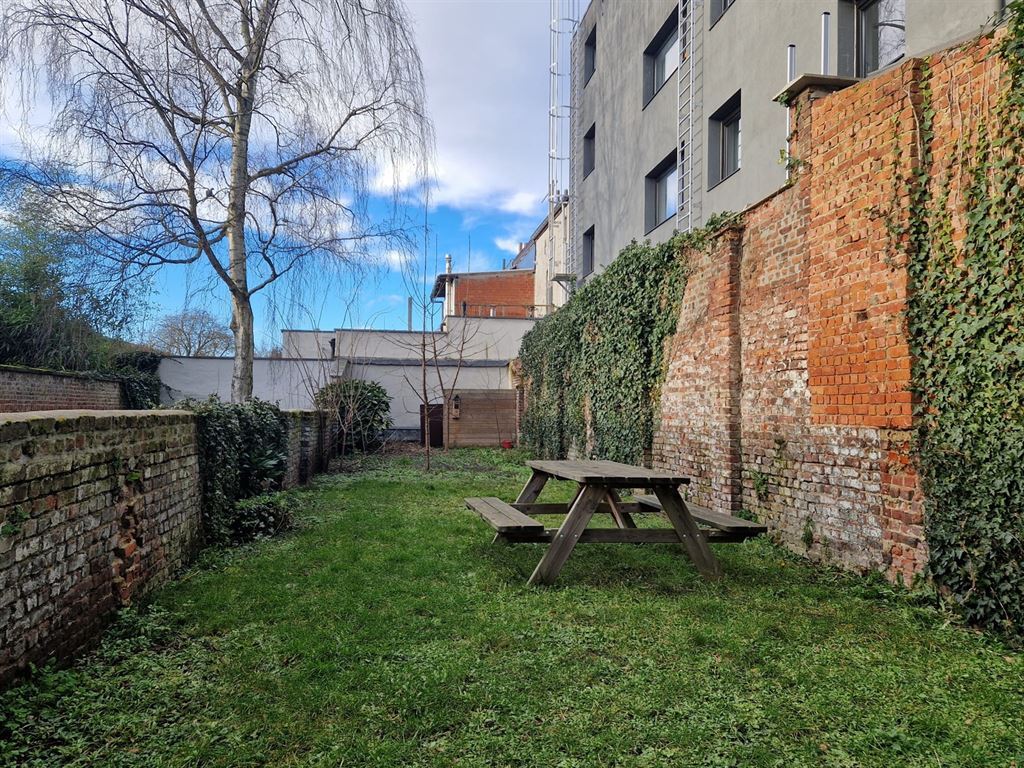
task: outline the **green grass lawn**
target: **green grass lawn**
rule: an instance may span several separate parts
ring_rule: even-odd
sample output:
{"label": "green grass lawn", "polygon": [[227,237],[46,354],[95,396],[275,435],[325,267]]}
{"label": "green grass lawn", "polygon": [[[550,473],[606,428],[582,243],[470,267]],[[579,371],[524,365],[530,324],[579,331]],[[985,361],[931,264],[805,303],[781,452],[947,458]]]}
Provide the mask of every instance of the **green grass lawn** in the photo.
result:
{"label": "green grass lawn", "polygon": [[961,628],[927,602],[872,581],[811,567],[762,540],[715,547],[727,576],[718,584],[703,583],[677,546],[581,545],[553,588],[529,589],[524,583],[542,553],[538,545],[491,545],[491,529],[462,506],[465,495],[514,496],[526,477],[519,454],[464,450],[440,458],[445,468],[424,474],[413,457],[371,462],[355,473],[321,479],[304,497],[301,529],[280,539],[205,558],[179,581],[161,591],[145,611],[126,615],[110,630],[101,649],[67,671],[46,671],[0,696],[0,764],[24,766],[898,766],[1024,766],[1024,658],[995,639]]}

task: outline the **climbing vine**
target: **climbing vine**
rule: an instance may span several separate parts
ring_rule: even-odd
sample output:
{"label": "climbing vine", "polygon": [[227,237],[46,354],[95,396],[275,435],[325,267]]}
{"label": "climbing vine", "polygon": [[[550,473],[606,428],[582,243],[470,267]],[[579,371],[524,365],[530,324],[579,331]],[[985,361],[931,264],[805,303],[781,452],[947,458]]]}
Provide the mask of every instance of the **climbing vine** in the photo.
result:
{"label": "climbing vine", "polygon": [[664,343],[674,332],[687,273],[686,250],[705,247],[708,236],[734,217],[728,213],[717,217],[701,230],[679,234],[664,244],[631,243],[606,270],[578,289],[567,304],[557,312],[539,321],[523,340],[520,355],[522,373],[528,388],[527,407],[522,424],[522,440],[540,456],[559,459],[574,451],[577,455],[637,463],[651,446],[664,366]]}
{"label": "climbing vine", "polygon": [[910,204],[897,233],[905,257],[911,287],[907,313],[916,395],[917,455],[923,488],[930,571],[934,581],[972,623],[1017,633],[1024,627],[1024,278],[1024,193],[1021,188],[1024,153],[1024,3],[1017,0],[1009,6],[1008,33],[995,46],[1002,63],[1004,81],[990,119],[977,122],[973,135],[960,137],[959,158],[948,172],[938,169],[932,152],[935,110],[929,85],[932,73],[925,67],[917,112],[919,156],[901,186]]}

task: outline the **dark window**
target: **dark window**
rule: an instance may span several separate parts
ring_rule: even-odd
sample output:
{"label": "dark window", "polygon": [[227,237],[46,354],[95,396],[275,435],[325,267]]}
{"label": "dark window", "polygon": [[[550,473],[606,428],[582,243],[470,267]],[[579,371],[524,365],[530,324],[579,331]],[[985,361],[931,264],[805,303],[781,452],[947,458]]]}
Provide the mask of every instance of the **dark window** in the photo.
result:
{"label": "dark window", "polygon": [[723,14],[734,4],[736,0],[712,0],[711,7],[710,24],[714,25]]}
{"label": "dark window", "polygon": [[741,101],[739,91],[714,113],[709,121],[709,187],[715,185],[739,170],[741,166]]}
{"label": "dark window", "polygon": [[591,30],[584,44],[584,59],[583,63],[584,69],[584,85],[589,82],[596,69],[596,38],[597,30],[596,25]]}
{"label": "dark window", "polygon": [[679,20],[678,9],[675,9],[655,36],[644,52],[644,104],[646,105],[670,78],[679,67],[680,59]]}
{"label": "dark window", "polygon": [[586,277],[594,271],[594,228],[593,226],[584,232],[582,239],[581,268],[581,272],[580,277]]}
{"label": "dark window", "polygon": [[856,34],[857,38],[856,51],[856,74],[860,77],[866,76],[897,61],[906,54],[906,0],[866,0],[856,4]]}
{"label": "dark window", "polygon": [[595,150],[596,152],[595,142],[596,124],[591,126],[583,138],[583,156],[582,167],[584,179],[595,169],[596,159]]}
{"label": "dark window", "polygon": [[648,233],[665,222],[675,217],[678,206],[679,187],[678,180],[678,165],[676,152],[672,152],[663,159],[647,176],[645,180],[645,211],[646,229]]}

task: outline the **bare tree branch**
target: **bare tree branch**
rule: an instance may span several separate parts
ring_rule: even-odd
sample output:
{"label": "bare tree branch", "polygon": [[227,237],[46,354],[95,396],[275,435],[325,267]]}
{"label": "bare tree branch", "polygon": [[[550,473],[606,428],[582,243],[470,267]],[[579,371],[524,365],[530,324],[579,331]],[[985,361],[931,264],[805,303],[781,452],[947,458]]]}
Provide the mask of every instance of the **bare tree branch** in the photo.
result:
{"label": "bare tree branch", "polygon": [[411,168],[423,178],[432,145],[420,62],[402,0],[10,0],[0,12],[0,85],[15,77],[26,109],[38,88],[45,88],[55,112],[47,137],[26,147],[26,166],[2,171],[39,185],[68,230],[101,236],[108,245],[104,257],[136,270],[163,264],[207,263],[231,297],[235,355],[232,396],[237,401],[251,396],[254,347],[252,296],[297,271],[355,263],[381,240],[409,241],[402,223],[369,225],[364,216],[370,181],[383,168]]}

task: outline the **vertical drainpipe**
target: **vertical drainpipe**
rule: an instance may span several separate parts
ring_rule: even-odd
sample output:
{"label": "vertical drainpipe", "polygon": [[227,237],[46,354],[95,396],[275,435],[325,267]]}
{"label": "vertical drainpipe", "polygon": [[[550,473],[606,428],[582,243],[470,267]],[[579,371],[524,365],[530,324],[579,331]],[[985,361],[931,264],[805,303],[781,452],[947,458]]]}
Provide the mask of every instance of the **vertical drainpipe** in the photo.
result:
{"label": "vertical drainpipe", "polygon": [[830,53],[829,49],[830,43],[830,12],[826,11],[821,13],[821,74],[825,75],[829,75],[829,65]]}
{"label": "vertical drainpipe", "polygon": [[[792,83],[796,78],[796,44],[789,44],[787,47],[787,84]],[[790,136],[792,131],[791,120],[791,109],[787,104],[786,108],[786,154],[787,158],[786,167],[786,174],[787,182],[790,178],[791,173],[790,160],[791,156],[790,151]]]}

